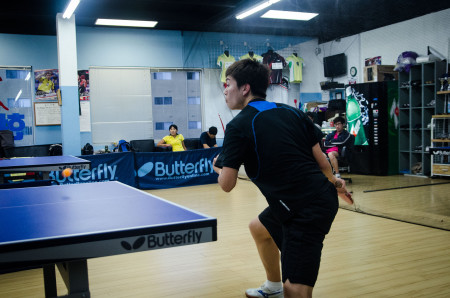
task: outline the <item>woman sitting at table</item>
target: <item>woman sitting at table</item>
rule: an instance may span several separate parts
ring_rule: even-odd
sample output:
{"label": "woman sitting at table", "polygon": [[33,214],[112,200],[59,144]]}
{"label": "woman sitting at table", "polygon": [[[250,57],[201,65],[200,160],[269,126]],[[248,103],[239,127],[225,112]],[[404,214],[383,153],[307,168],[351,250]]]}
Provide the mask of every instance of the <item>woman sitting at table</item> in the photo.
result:
{"label": "woman sitting at table", "polygon": [[184,142],[184,138],[182,134],[178,134],[178,128],[176,125],[172,124],[169,128],[170,135],[166,136],[158,142],[157,146],[160,147],[172,147],[172,152],[179,151],[183,151],[187,150],[185,145]]}

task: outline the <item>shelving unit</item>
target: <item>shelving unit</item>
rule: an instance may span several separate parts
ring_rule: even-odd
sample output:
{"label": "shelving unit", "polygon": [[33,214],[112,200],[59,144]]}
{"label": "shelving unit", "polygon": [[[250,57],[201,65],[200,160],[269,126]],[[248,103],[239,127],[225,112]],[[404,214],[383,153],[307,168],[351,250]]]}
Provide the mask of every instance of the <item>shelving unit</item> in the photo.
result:
{"label": "shelving unit", "polygon": [[449,113],[444,115],[433,115],[432,118],[432,134],[431,132],[432,137],[431,142],[432,146],[430,150],[432,156],[431,161],[431,177],[439,175],[440,176],[450,176],[450,117]]}
{"label": "shelving unit", "polygon": [[440,103],[443,103],[443,109],[445,112],[446,113],[450,113],[450,106],[449,99],[450,91],[438,91],[437,93],[437,97]]}
{"label": "shelving unit", "polygon": [[[440,83],[439,78],[446,70],[446,61],[427,63],[412,66],[409,73],[403,72],[399,72],[399,123],[400,127],[399,134],[399,166],[400,172],[406,175],[411,175],[425,177],[430,176],[431,172],[431,154],[425,149],[431,147],[431,120],[433,115],[444,112],[444,103],[442,99],[442,95],[436,95],[440,88]],[[419,163],[421,163],[421,170],[413,173],[412,168]]]}

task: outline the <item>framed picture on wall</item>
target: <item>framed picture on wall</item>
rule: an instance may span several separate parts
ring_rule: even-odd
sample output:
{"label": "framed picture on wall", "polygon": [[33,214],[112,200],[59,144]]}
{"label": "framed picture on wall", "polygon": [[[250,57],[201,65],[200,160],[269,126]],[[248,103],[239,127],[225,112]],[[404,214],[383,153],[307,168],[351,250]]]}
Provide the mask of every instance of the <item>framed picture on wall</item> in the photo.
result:
{"label": "framed picture on wall", "polygon": [[43,70],[35,70],[35,100],[57,100],[57,95],[56,93],[59,88],[59,78],[58,69],[47,69]]}

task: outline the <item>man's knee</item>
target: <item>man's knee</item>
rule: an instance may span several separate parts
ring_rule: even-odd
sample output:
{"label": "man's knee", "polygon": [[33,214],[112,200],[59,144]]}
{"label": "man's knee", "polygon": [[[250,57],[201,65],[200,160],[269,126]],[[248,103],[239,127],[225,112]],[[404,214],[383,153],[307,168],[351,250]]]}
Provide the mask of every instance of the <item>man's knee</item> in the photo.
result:
{"label": "man's knee", "polygon": [[249,223],[249,228],[252,235],[254,239],[258,239],[262,240],[264,239],[271,238],[270,234],[269,233],[262,223],[260,221],[258,217],[254,219]]}
{"label": "man's knee", "polygon": [[292,283],[288,280],[283,284],[284,290],[284,297],[308,298],[312,298],[313,287],[308,286],[303,284],[298,284]]}

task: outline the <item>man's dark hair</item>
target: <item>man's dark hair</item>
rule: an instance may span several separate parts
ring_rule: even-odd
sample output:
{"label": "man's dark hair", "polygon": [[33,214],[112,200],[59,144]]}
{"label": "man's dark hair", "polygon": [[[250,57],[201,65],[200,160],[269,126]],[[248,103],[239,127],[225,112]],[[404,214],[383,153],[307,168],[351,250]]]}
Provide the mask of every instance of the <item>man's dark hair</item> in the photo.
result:
{"label": "man's dark hair", "polygon": [[208,133],[209,131],[209,134],[213,135],[217,135],[218,129],[216,127],[212,126],[211,128],[210,126]]}
{"label": "man's dark hair", "polygon": [[270,71],[268,67],[258,62],[251,59],[244,59],[236,62],[231,65],[226,71],[226,76],[230,76],[234,78],[237,82],[237,86],[240,87],[249,83],[252,94],[265,99],[266,97],[266,91],[269,85],[269,81]]}
{"label": "man's dark hair", "polygon": [[340,116],[336,117],[333,121],[334,125],[335,124],[339,122],[343,124],[344,126],[345,122],[345,119],[343,117]]}

